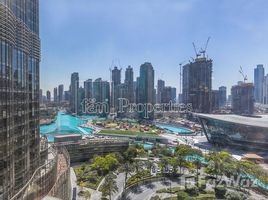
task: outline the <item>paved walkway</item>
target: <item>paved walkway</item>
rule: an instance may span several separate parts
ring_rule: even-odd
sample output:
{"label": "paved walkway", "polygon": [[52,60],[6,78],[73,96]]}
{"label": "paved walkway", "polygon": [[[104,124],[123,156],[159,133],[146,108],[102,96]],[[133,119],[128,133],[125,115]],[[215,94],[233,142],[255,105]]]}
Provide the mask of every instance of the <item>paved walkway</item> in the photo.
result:
{"label": "paved walkway", "polygon": [[116,200],[120,195],[123,191],[124,187],[125,177],[125,173],[119,173],[117,176],[117,178],[115,180],[117,184],[118,188],[118,192],[117,192],[113,194],[112,195],[112,199],[115,199]]}
{"label": "paved walkway", "polygon": [[160,182],[155,182],[151,183],[141,186],[138,187],[130,193],[128,195],[126,199],[127,200],[150,200],[151,197],[158,195],[162,197],[163,198],[171,197],[173,195],[165,193],[161,194],[160,193],[156,193],[157,190],[165,188],[170,188],[170,184],[171,182],[171,187],[175,187],[182,186],[179,182],[171,181],[158,181]]}
{"label": "paved walkway", "polygon": [[90,200],[100,200],[101,198],[101,192],[87,188],[83,187],[83,188],[77,185],[77,178],[74,171],[72,167],[70,169],[71,182],[72,192],[73,194],[73,189],[76,188],[77,192],[76,191],[76,195],[73,200],[85,200],[85,198],[78,196],[78,193],[82,190],[86,191],[86,190],[90,192],[91,194],[91,196]]}

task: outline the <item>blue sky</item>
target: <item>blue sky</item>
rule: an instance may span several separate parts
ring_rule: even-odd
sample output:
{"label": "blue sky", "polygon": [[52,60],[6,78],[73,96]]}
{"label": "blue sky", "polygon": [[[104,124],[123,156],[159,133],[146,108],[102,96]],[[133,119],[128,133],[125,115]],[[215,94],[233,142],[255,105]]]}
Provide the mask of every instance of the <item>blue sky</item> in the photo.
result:
{"label": "blue sky", "polygon": [[151,62],[155,70],[156,79],[161,78],[166,81],[166,85],[170,85],[179,88],[179,62],[188,60],[195,55],[191,42],[195,42],[197,47],[203,47],[209,35],[211,39],[207,51],[209,57],[213,59],[213,89],[225,84],[229,88],[242,78],[239,72],[239,65],[243,66],[245,73],[249,76],[249,81],[253,81],[253,70],[256,65],[262,63],[268,71],[268,16],[267,12],[268,6],[267,0],[153,0],[40,0],[40,34],[42,45],[41,78],[41,87],[44,91],[51,90],[63,82],[65,89],[69,88],[71,72],[78,72],[82,81],[90,78],[94,79],[101,77],[106,80],[110,80],[109,69],[113,63],[122,67],[124,71],[129,64],[134,68],[134,77],[138,76],[139,68],[141,64],[147,61]]}

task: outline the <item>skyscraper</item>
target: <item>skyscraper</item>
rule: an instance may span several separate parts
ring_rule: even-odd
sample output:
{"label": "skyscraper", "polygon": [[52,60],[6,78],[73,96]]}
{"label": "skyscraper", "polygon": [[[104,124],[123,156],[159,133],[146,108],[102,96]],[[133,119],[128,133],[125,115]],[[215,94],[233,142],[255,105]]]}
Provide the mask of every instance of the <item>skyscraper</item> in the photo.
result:
{"label": "skyscraper", "polygon": [[43,92],[41,88],[39,91],[39,101],[41,105],[43,102]]}
{"label": "skyscraper", "polygon": [[88,99],[89,99],[93,97],[93,88],[92,79],[87,79],[89,80],[84,81],[85,98]]}
{"label": "skyscraper", "polygon": [[268,104],[268,74],[264,77],[263,88],[263,102],[264,104]]}
{"label": "skyscraper", "polygon": [[211,95],[211,109],[212,111],[216,111],[219,110],[220,106],[220,94],[219,90],[212,90]]}
{"label": "skyscraper", "polygon": [[51,102],[51,94],[49,90],[47,90],[46,94],[47,102]]}
{"label": "skyscraper", "polygon": [[133,70],[134,69],[130,66],[129,65],[125,72],[125,84],[127,89],[127,93],[126,98],[130,101],[128,102],[133,103],[135,101],[134,98],[134,83]]}
{"label": "skyscraper", "polygon": [[165,87],[165,81],[164,81],[160,79],[157,81],[157,103],[162,103],[161,97],[162,95],[162,93]]}
{"label": "skyscraper", "polygon": [[59,102],[58,101],[58,90],[56,86],[53,91],[53,98],[55,103]]}
{"label": "skyscraper", "polygon": [[168,102],[172,101],[172,87],[168,86],[166,88],[165,86],[161,92],[161,102],[159,103],[170,103]]}
{"label": "skyscraper", "polygon": [[176,103],[176,97],[177,99],[176,94],[176,89],[177,88],[173,87],[171,89],[171,94],[172,102],[175,103]]}
{"label": "skyscraper", "polygon": [[[152,104],[156,103],[155,102],[155,98],[154,81],[154,70],[152,64],[148,62],[146,62],[140,66],[140,75],[138,79],[138,103],[147,104],[151,103]],[[149,119],[153,119],[154,115],[153,111],[152,113],[149,114]],[[143,118],[145,117],[145,113],[144,112],[140,114],[140,117]]]}
{"label": "skyscraper", "polygon": [[1,110],[0,117],[1,123],[0,146],[0,199],[9,199],[25,185],[39,165],[40,136],[39,131],[39,75],[40,53],[39,24],[39,0],[34,0],[20,1],[0,0],[0,65],[1,70],[0,83],[0,97]]}
{"label": "skyscraper", "polygon": [[121,84],[121,69],[119,69],[115,66],[113,70],[112,71],[112,75],[111,92],[111,107],[115,108],[117,111],[118,103],[119,94],[118,91],[117,86]]}
{"label": "skyscraper", "polygon": [[219,107],[221,108],[225,106],[227,101],[227,88],[225,86],[221,86],[220,88],[219,86]]}
{"label": "skyscraper", "polygon": [[79,101],[78,103],[79,99],[78,97],[79,83],[79,74],[76,72],[75,72],[71,74],[71,79],[70,96],[70,104],[71,112],[74,113],[78,113]]}
{"label": "skyscraper", "polygon": [[231,90],[232,98],[232,109],[235,114],[253,114],[254,112],[254,87],[252,83],[240,83],[240,84],[233,86]]}
{"label": "skyscraper", "polygon": [[64,89],[64,85],[62,84],[58,86],[58,102],[62,102],[64,99],[63,100]]}
{"label": "skyscraper", "polygon": [[109,82],[105,81],[104,81],[100,78],[96,79],[93,83],[93,98],[97,99],[96,100],[96,102],[101,102],[99,103],[108,102],[110,101],[110,89]]}
{"label": "skyscraper", "polygon": [[206,113],[210,113],[211,109],[211,101],[212,79],[212,60],[205,57],[201,57],[203,58],[196,58],[194,62],[190,62],[190,63],[183,66],[183,103],[186,104],[192,104],[193,111],[195,112]]}
{"label": "skyscraper", "polygon": [[262,103],[263,101],[263,84],[265,71],[263,66],[264,65],[260,64],[254,69],[254,93],[255,101],[259,103]]}

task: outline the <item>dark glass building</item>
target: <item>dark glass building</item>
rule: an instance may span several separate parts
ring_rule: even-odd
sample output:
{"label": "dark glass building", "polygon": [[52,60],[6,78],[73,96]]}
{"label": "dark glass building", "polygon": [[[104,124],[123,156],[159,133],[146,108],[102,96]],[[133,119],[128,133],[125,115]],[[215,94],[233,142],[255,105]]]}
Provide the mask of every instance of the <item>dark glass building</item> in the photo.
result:
{"label": "dark glass building", "polygon": [[75,72],[71,74],[71,78],[70,93],[70,102],[71,112],[74,113],[78,113],[79,107],[79,101],[78,103],[79,99],[78,96],[79,90],[78,92],[79,88],[79,74],[76,72]]}
{"label": "dark glass building", "polygon": [[165,81],[160,79],[157,81],[157,103],[162,103],[161,97],[162,95],[162,93],[165,87]]}
{"label": "dark glass building", "polygon": [[58,87],[58,102],[61,102],[65,99],[63,98],[64,92],[64,85],[62,84],[61,83]]}
{"label": "dark glass building", "polygon": [[263,85],[265,73],[265,70],[262,64],[259,64],[254,70],[254,97],[256,101],[256,102],[261,103],[263,103]]}
{"label": "dark glass building", "polygon": [[237,115],[224,115],[202,114],[196,114],[196,115],[201,123],[204,131],[206,135],[209,142],[212,143],[224,146],[229,145],[238,147],[242,149],[253,149],[268,150],[268,116],[266,115],[255,117],[248,117]]}
{"label": "dark glass building", "polygon": [[227,100],[227,88],[225,86],[221,86],[220,88],[219,86],[219,105],[221,109],[223,107],[226,106]]}
{"label": "dark glass building", "polygon": [[135,102],[134,95],[134,83],[133,70],[134,69],[130,66],[129,65],[125,72],[125,84],[127,89],[127,93],[126,98],[130,101],[128,102],[133,103]]}
{"label": "dark glass building", "polygon": [[0,0],[0,199],[9,199],[25,185],[39,165],[40,150],[39,119],[39,76],[40,54],[39,23],[39,0]]}
{"label": "dark glass building", "polygon": [[[140,66],[140,75],[138,79],[138,86],[137,84],[138,90],[138,103],[145,104],[153,104],[155,103],[155,99],[154,80],[154,70],[152,64],[148,62],[146,62]],[[149,119],[153,119],[155,113],[151,112],[148,117]],[[139,117],[144,119],[145,117],[145,112],[142,113],[141,112]]]}

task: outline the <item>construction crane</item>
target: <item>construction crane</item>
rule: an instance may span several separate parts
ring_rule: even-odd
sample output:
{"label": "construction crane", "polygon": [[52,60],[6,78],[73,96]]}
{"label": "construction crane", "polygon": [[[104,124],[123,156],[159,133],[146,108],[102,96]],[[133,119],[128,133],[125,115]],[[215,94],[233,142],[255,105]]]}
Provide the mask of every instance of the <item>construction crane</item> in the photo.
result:
{"label": "construction crane", "polygon": [[248,80],[247,75],[246,76],[243,70],[242,66],[240,66],[240,68],[239,72],[242,76],[244,81],[244,83]]}
{"label": "construction crane", "polygon": [[182,65],[187,61],[184,61],[179,64],[180,68],[180,87],[179,90],[180,88],[179,93],[180,95],[182,91]]}
{"label": "construction crane", "polygon": [[207,51],[208,44],[210,40],[210,37],[208,37],[204,50],[202,47],[199,52],[201,55],[202,53],[204,58],[205,57],[206,49]]}
{"label": "construction crane", "polygon": [[201,57],[201,54],[197,52],[196,47],[194,42],[192,42],[196,56],[197,59],[200,55]]}

